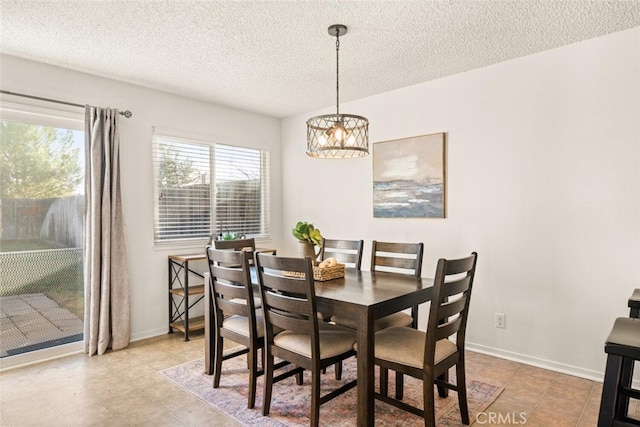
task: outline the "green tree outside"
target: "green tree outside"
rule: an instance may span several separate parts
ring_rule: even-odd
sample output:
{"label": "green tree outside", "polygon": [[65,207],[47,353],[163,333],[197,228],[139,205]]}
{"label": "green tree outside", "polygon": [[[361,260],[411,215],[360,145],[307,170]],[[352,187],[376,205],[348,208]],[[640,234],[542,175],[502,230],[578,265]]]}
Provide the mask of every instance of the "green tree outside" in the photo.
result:
{"label": "green tree outside", "polygon": [[62,130],[58,128],[1,120],[0,125],[0,198],[23,199],[36,199],[62,197],[72,196],[75,188],[83,181],[79,149],[73,146],[73,134],[71,130]]}
{"label": "green tree outside", "polygon": [[165,144],[160,147],[160,160],[158,170],[159,188],[179,188],[186,185],[196,183],[200,178],[200,173],[193,165],[190,159],[181,156],[179,150],[175,147],[170,147]]}

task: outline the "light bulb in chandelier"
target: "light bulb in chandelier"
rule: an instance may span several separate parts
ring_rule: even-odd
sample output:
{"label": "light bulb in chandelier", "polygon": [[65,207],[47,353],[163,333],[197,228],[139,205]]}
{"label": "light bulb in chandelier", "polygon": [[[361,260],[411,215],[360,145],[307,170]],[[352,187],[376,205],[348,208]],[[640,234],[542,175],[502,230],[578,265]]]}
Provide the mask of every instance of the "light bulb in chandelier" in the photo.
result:
{"label": "light bulb in chandelier", "polygon": [[334,145],[338,144],[336,145],[344,146],[345,139],[347,138],[348,134],[348,133],[344,126],[342,122],[338,121],[340,122],[336,122],[332,130],[332,140],[334,141]]}
{"label": "light bulb in chandelier", "polygon": [[355,145],[356,139],[352,132],[349,132],[341,121],[337,121],[331,129],[331,140],[333,141],[333,145],[339,145],[340,147],[351,146]]}

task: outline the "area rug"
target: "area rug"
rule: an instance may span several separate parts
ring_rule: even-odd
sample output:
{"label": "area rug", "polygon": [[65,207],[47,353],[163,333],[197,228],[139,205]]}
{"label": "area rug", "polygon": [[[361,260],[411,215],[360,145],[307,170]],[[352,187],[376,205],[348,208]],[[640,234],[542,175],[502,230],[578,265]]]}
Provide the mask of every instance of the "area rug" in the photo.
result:
{"label": "area rug", "polygon": [[[223,362],[223,370],[219,389],[212,388],[213,377],[204,373],[204,359],[185,363],[159,372],[163,376],[232,419],[245,426],[288,427],[309,426],[310,390],[311,379],[309,373],[305,371],[304,384],[300,386],[296,385],[294,376],[274,385],[270,413],[268,417],[262,417],[262,377],[259,376],[255,409],[247,409],[248,373],[246,366],[246,358],[242,356]],[[350,427],[356,425],[356,390],[352,389],[340,396],[322,405],[320,411],[320,424],[324,426],[339,427]],[[472,380],[467,383],[470,418],[471,422],[497,398],[503,389],[495,386]],[[376,400],[375,415],[375,425],[381,427],[424,425],[421,418]],[[456,392],[451,391],[448,398],[436,398],[436,426],[462,426]],[[343,363],[343,381],[336,381],[331,367],[322,377],[322,391],[323,395],[345,382],[356,378],[356,361],[352,358]],[[405,402],[422,407],[422,390],[420,381],[405,376]],[[390,392],[393,392],[393,374],[389,375]]]}

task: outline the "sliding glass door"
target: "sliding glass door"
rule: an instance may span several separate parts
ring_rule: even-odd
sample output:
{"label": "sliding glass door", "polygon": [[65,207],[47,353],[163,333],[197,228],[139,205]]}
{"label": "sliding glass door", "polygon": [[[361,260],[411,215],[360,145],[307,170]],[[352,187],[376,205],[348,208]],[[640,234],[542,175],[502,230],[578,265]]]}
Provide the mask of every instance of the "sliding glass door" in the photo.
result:
{"label": "sliding glass door", "polygon": [[38,352],[72,343],[81,344],[83,337],[83,313],[84,307],[83,268],[84,156],[84,132],[81,112],[69,113],[31,107],[8,107],[3,104],[0,113],[0,358],[6,360]]}

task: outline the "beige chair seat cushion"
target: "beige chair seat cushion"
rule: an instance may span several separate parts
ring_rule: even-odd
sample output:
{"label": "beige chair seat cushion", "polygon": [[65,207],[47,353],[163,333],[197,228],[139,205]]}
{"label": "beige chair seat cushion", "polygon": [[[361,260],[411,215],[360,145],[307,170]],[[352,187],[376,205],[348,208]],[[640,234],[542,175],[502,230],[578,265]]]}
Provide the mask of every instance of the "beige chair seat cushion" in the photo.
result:
{"label": "beige chair seat cushion", "polygon": [[[319,322],[319,333],[320,359],[326,359],[344,353],[352,349],[356,339],[356,335],[355,331],[351,329],[325,323]],[[306,334],[301,334],[286,330],[276,335],[274,339],[274,344],[288,350],[302,355],[311,359],[311,336]]]}
{"label": "beige chair seat cushion", "polygon": [[[380,331],[375,334],[375,358],[384,360],[422,369],[424,365],[424,349],[426,336],[425,332],[411,328],[405,327],[393,327]],[[449,356],[457,352],[457,348],[454,342],[447,339],[442,339],[436,343],[435,358],[436,365]]]}
{"label": "beige chair seat cushion", "polygon": [[[249,321],[247,317],[238,315],[234,315],[224,319],[222,327],[225,329],[232,331],[244,336],[249,337]],[[256,310],[256,325],[258,337],[264,336],[264,323],[262,310]]]}
{"label": "beige chair seat cushion", "polygon": [[[374,322],[374,327],[376,332],[391,327],[403,327],[410,326],[414,320],[409,314],[402,312],[398,312],[378,319]],[[337,325],[344,326],[353,329],[357,329],[357,324],[356,320],[335,315],[330,320]]]}

